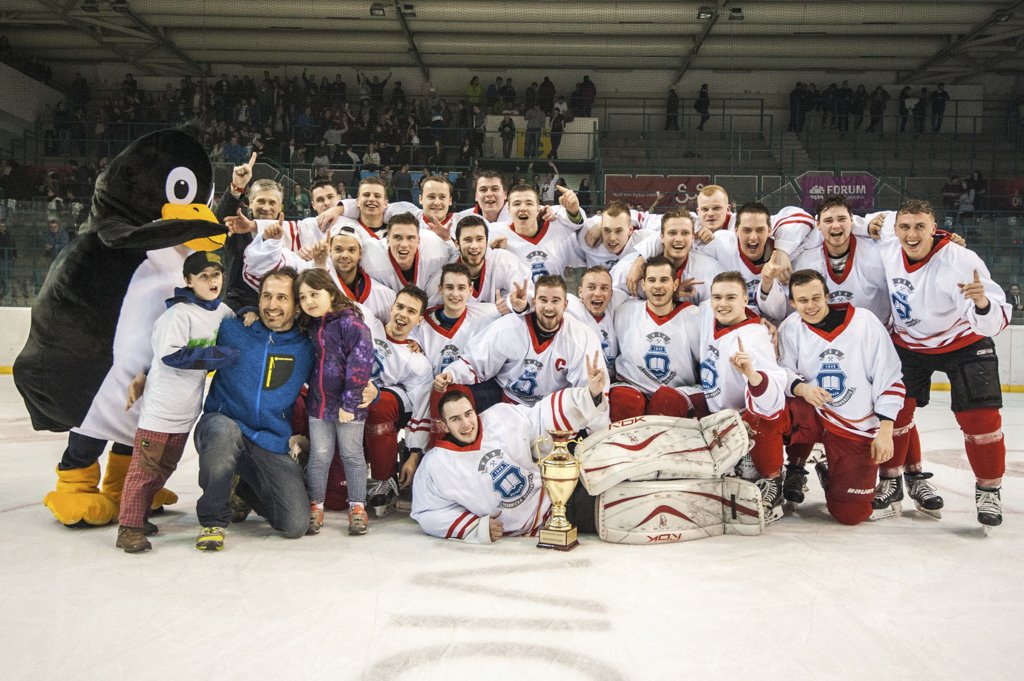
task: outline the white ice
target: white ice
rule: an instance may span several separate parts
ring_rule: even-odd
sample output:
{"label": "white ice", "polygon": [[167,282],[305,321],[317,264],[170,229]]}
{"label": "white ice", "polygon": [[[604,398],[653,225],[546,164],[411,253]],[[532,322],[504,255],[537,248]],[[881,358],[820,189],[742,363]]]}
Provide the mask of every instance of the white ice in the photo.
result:
{"label": "white ice", "polygon": [[590,535],[570,554],[540,550],[528,539],[504,539],[490,546],[461,545],[427,537],[403,514],[372,522],[368,536],[349,537],[341,514],[329,514],[322,535],[283,540],[258,518],[230,527],[222,553],[196,552],[197,457],[191,446],[169,485],[182,498],[169,512],[154,519],[161,528],[150,553],[129,556],[114,548],[116,526],[74,531],[60,526],[39,502],[55,483],[54,468],[64,447],[63,435],[33,432],[10,376],[1,376],[0,389],[0,679],[316,680],[461,680],[708,679],[799,680],[1015,679],[1024,676],[1024,455],[1024,394],[1005,394],[1004,427],[1009,453],[1004,489],[1004,525],[985,538],[975,518],[972,477],[946,393],[936,393],[918,418],[926,464],[947,504],[939,521],[911,509],[897,519],[847,529],[830,520],[813,475],[807,502],[757,537],[719,537],[681,544],[630,547],[605,544]]}

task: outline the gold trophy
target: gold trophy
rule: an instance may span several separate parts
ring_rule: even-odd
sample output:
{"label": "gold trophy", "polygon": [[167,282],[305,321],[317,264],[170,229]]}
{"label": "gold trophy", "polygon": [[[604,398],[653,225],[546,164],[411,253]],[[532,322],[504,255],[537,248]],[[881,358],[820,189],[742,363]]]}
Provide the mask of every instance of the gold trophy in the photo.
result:
{"label": "gold trophy", "polygon": [[551,516],[540,531],[538,547],[567,551],[577,546],[577,529],[566,518],[566,504],[571,497],[578,482],[580,464],[568,450],[568,445],[577,434],[570,431],[548,430],[552,445],[552,452],[538,461],[543,486],[549,497],[552,505]]}

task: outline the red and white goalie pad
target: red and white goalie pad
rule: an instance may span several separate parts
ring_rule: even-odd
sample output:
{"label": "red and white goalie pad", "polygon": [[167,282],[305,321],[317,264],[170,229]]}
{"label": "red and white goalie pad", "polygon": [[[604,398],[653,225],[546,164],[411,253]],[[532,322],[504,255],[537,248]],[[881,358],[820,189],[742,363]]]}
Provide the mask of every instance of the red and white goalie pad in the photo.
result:
{"label": "red and white goalie pad", "polygon": [[575,453],[581,464],[581,479],[588,492],[595,496],[626,480],[635,481],[677,479],[714,479],[730,473],[739,459],[746,454],[752,444],[745,424],[736,410],[725,410],[699,420],[664,416],[641,416],[616,422],[586,438],[577,448]]}
{"label": "red and white goalie pad", "polygon": [[751,536],[760,534],[764,527],[764,513],[760,492],[755,484],[735,478],[723,478],[712,480],[675,480],[622,483],[601,494],[597,501],[596,521],[599,538],[610,543],[639,544],[673,543],[727,534]]}

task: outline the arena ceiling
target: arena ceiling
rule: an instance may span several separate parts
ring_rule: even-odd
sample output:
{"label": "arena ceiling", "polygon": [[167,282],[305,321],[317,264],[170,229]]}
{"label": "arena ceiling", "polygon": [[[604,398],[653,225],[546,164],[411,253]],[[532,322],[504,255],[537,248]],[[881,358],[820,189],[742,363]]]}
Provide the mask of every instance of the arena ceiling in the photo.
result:
{"label": "arena ceiling", "polygon": [[805,2],[786,0],[717,0],[662,2],[595,0],[529,0],[509,2],[494,0],[244,0],[4,0],[0,14],[0,33],[8,36],[23,58],[36,57],[54,64],[117,64],[146,75],[214,75],[234,65],[275,67],[287,65],[379,67],[383,65],[419,68],[428,81],[432,69],[456,67],[473,69],[532,68],[643,70],[673,72],[679,80],[690,69],[749,72],[831,70],[847,73],[874,71],[895,72],[895,82],[933,81],[964,82],[981,73],[1016,74],[1024,70],[1024,0],[837,0]]}

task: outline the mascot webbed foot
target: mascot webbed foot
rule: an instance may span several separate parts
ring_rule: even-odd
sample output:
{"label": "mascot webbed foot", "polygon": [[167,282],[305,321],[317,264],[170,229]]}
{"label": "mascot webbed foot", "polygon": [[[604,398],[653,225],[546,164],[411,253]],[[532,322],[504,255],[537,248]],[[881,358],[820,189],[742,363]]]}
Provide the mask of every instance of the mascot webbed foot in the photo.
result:
{"label": "mascot webbed foot", "polygon": [[59,522],[68,526],[79,526],[83,524],[97,526],[107,525],[118,517],[118,506],[98,490],[100,474],[99,464],[94,462],[90,467],[79,469],[57,470],[58,479],[55,491],[48,493],[43,502],[51,511]]}
{"label": "mascot webbed foot", "polygon": [[153,499],[151,506],[151,510],[154,511],[162,510],[164,506],[171,505],[178,501],[178,496],[172,491],[166,488],[158,490]]}

